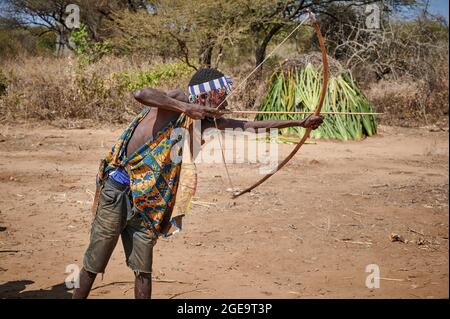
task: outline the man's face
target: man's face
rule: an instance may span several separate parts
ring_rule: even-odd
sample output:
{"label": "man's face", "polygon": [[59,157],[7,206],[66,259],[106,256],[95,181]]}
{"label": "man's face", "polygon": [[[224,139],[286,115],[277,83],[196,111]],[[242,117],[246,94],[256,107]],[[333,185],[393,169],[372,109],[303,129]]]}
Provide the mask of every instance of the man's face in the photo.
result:
{"label": "man's face", "polygon": [[200,95],[200,103],[206,106],[213,107],[211,108],[216,108],[220,105],[219,109],[224,109],[228,106],[228,102],[226,100],[227,95],[226,90],[222,88],[223,89],[217,90],[213,90],[208,94],[204,93]]}

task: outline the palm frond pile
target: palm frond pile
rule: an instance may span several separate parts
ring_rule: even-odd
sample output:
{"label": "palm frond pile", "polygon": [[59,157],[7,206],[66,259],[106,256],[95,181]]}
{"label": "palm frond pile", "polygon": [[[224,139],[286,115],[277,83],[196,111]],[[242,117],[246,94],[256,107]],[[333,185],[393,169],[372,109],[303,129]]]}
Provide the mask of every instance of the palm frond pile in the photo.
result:
{"label": "palm frond pile", "polygon": [[[259,111],[276,112],[313,112],[317,106],[322,86],[322,70],[311,63],[305,65],[291,64],[274,73],[270,81],[268,93],[263,99]],[[373,108],[356,83],[349,72],[336,72],[336,74],[330,74],[328,89],[321,112],[373,113]],[[310,134],[312,138],[326,138],[342,140],[358,140],[366,136],[371,136],[377,133],[375,115],[360,115],[354,114],[340,115],[324,115],[324,123]],[[288,120],[299,120],[303,115],[293,114],[258,114],[255,120],[267,120],[271,119]],[[279,130],[282,135],[302,135],[306,129],[299,127],[291,127]]]}

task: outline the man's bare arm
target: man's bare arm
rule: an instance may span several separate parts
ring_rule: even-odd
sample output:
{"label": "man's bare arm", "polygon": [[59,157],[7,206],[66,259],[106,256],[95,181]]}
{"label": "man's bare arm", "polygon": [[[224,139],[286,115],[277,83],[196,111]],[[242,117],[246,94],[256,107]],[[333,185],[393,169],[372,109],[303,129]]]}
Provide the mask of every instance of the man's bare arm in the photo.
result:
{"label": "man's bare arm", "polygon": [[[224,130],[228,128],[234,129],[239,128],[243,130],[252,129],[256,130],[260,129],[264,129],[268,130],[272,128],[276,128],[278,129],[297,126],[304,127],[311,127],[314,129],[321,125],[324,119],[320,116],[311,116],[302,120],[278,120],[256,121],[250,121],[230,119],[224,119],[222,118],[217,120],[217,126],[220,130]],[[206,126],[215,127],[215,125],[207,123]]]}
{"label": "man's bare arm", "polygon": [[169,91],[166,93],[169,97],[185,103],[189,103],[189,101],[188,97],[184,91],[180,89],[175,89],[177,90],[173,90]]}
{"label": "man's bare arm", "polygon": [[[148,106],[162,109],[163,110],[176,112],[180,113],[184,113],[190,117],[194,119],[203,119],[208,116],[219,118],[223,115],[217,109],[209,107],[196,104],[190,104],[177,99],[179,96],[180,92],[176,93],[176,91],[167,94],[161,91],[151,88],[138,89],[134,94],[135,99],[141,103]],[[173,98],[168,95],[177,96],[177,98]]]}
{"label": "man's bare arm", "polygon": [[[142,89],[139,89],[133,93],[136,100],[145,105],[162,109],[181,113],[185,113],[189,109],[190,105],[186,103],[173,98],[164,92],[151,88],[146,88]],[[173,93],[170,95],[175,96],[175,94]]]}

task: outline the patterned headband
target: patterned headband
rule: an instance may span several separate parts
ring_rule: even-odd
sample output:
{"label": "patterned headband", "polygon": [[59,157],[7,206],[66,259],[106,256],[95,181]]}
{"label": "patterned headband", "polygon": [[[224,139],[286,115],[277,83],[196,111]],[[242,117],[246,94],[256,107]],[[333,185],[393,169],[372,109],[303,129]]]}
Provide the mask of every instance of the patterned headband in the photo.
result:
{"label": "patterned headband", "polygon": [[231,91],[232,87],[232,82],[231,78],[227,76],[223,76],[223,77],[213,80],[196,85],[190,86],[188,87],[189,93],[189,95],[194,96],[198,95],[201,93],[207,93],[211,91],[212,90],[217,90],[223,88],[224,88],[228,91]]}

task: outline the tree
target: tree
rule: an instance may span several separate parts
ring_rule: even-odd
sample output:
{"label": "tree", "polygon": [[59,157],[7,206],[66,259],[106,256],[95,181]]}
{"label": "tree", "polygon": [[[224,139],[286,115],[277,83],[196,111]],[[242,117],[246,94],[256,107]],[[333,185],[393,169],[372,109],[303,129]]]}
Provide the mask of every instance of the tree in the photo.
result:
{"label": "tree", "polygon": [[77,6],[77,14],[79,14],[80,22],[87,26],[90,35],[94,41],[100,41],[100,32],[103,18],[110,19],[110,15],[113,10],[129,10],[134,11],[145,8],[147,1],[143,0],[118,0],[106,1],[76,0],[5,0],[1,2],[3,14],[0,17],[0,21],[3,26],[13,27],[30,28],[41,27],[43,31],[39,35],[49,32],[53,32],[56,36],[56,42],[57,54],[60,55],[69,50],[74,49],[70,42],[70,38],[73,27],[69,22],[70,15],[73,11],[69,10],[73,5]]}
{"label": "tree", "polygon": [[67,24],[66,18],[68,14],[66,11],[67,6],[74,2],[69,0],[50,0],[46,1],[40,0],[9,0],[3,2],[4,8],[4,19],[13,25],[25,28],[40,26],[44,30],[39,34],[41,35],[48,32],[53,32],[56,36],[56,43],[57,53],[61,54],[70,47],[69,44],[70,32],[71,28]]}
{"label": "tree", "polygon": [[140,10],[145,10],[149,2],[145,0],[116,0],[102,1],[82,0],[78,0],[77,3],[82,8],[81,13],[81,17],[83,24],[87,26],[94,41],[101,41],[101,39],[110,35],[111,34],[103,29],[104,20],[110,21],[114,21],[113,12],[120,11],[125,11],[136,12]]}
{"label": "tree", "polygon": [[[126,43],[129,48],[141,47],[144,42],[151,43],[151,47],[164,52],[163,57],[174,55],[183,59],[186,63],[193,65],[191,60],[194,55],[199,65],[204,66],[210,66],[219,61],[225,45],[231,45],[242,44],[240,40],[250,41],[254,55],[255,65],[258,65],[265,59],[267,48],[277,36],[292,29],[305,15],[307,9],[311,9],[317,14],[334,18],[333,23],[340,24],[339,17],[333,16],[332,10],[336,4],[350,8],[356,7],[363,8],[368,4],[381,2],[377,0],[364,0],[360,1],[340,0],[326,0],[322,1],[310,0],[240,0],[215,2],[194,0],[189,2],[178,0],[155,0],[150,2],[152,10],[150,15],[148,10],[122,11],[116,11],[108,16],[116,22],[122,32],[122,44]],[[415,3],[411,0],[391,0],[394,5],[401,5]]]}
{"label": "tree", "polygon": [[[213,2],[197,0],[188,2],[180,0],[161,0],[152,2],[151,11],[147,8],[136,12],[126,11],[115,11],[111,16],[111,28],[119,31],[115,33],[114,42],[117,48],[129,52],[133,52],[152,49],[152,53],[156,53],[164,58],[175,57],[182,60],[195,69],[197,65],[204,66],[210,66],[219,64],[224,46],[239,38],[240,33],[239,24],[240,8],[230,1],[220,2]],[[193,62],[194,56],[198,62]],[[213,62],[214,52],[216,58]]]}
{"label": "tree", "polygon": [[331,15],[322,17],[321,22],[323,32],[327,38],[328,48],[333,57],[342,61],[346,68],[353,70],[358,69],[368,71],[369,66],[378,80],[388,76],[396,78],[408,74],[420,75],[414,73],[420,69],[417,59],[425,61],[427,56],[431,57],[440,41],[437,39],[438,31],[446,28],[436,19],[431,19],[426,11],[414,19],[407,21],[391,21],[389,17],[391,12],[387,12],[381,16],[379,27],[374,29],[366,27],[365,14],[356,8],[348,7],[337,4],[329,8]]}
{"label": "tree", "polygon": [[[298,23],[305,14],[307,9],[311,9],[315,13],[321,16],[330,16],[335,24],[341,23],[339,17],[333,15],[333,9],[338,5],[346,9],[357,8],[362,9],[367,7],[367,5],[374,4],[380,5],[383,3],[378,0],[363,0],[359,1],[339,0],[324,0],[320,1],[314,0],[285,0],[273,1],[257,0],[250,3],[247,7],[247,13],[249,24],[249,28],[255,40],[255,64],[258,65],[265,59],[267,47],[276,35],[283,31],[291,28]],[[415,0],[391,0],[392,6],[395,8],[399,6],[410,5],[414,4]]]}

